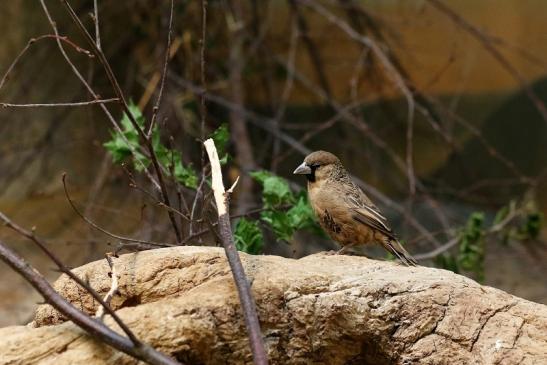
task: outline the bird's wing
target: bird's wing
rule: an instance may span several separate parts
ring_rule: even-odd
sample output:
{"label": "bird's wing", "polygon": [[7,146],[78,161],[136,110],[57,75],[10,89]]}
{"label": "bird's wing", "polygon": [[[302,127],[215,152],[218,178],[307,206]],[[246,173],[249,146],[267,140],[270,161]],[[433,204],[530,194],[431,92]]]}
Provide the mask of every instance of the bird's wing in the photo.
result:
{"label": "bird's wing", "polygon": [[[384,217],[376,206],[366,197],[366,201],[360,196],[355,196],[351,195],[347,198],[354,213],[352,217],[353,219],[374,229],[384,234],[388,237],[396,240],[394,233],[388,225],[386,217]],[[365,195],[361,191],[361,195]]]}

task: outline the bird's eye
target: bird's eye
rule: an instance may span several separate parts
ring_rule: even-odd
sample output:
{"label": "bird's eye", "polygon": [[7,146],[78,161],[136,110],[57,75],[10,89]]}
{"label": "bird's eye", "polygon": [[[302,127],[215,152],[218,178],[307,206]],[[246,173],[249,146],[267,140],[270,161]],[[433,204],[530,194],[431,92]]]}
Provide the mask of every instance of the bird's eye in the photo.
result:
{"label": "bird's eye", "polygon": [[316,169],[320,167],[321,165],[318,163],[314,163],[309,166],[313,169]]}

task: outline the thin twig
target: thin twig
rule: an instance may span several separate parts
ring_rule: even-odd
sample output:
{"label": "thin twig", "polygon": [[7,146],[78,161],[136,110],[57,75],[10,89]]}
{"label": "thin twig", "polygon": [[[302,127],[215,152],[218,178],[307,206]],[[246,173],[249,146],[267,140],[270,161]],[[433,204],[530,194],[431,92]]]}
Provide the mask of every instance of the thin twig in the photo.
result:
{"label": "thin twig", "polygon": [[[40,0],[41,5],[51,27],[55,34],[58,47],[63,57],[75,75],[80,81],[90,95],[95,99],[100,99],[100,96],[96,93],[94,91],[67,54],[60,40],[59,32],[57,28],[56,23],[53,19],[46,5],[44,0]],[[130,149],[134,157],[137,152],[131,143],[129,143],[125,135],[105,104],[99,104],[99,105],[105,114],[107,118],[113,127],[119,134]],[[142,167],[145,174],[157,189],[160,190],[159,184],[148,171],[148,169],[144,165],[141,159],[135,158],[138,164]],[[96,45],[92,39],[92,45],[96,48]]]}
{"label": "thin twig", "polygon": [[318,3],[310,0],[298,0],[311,8],[330,22],[338,27],[350,37],[371,49],[371,50],[382,65],[387,76],[403,94],[406,100],[408,109],[407,126],[407,148],[406,171],[409,184],[410,195],[414,195],[416,188],[416,178],[413,166],[413,148],[412,144],[413,134],[413,125],[415,110],[415,104],[414,97],[411,90],[407,85],[404,78],[393,64],[389,58],[375,40],[369,37],[363,35],[354,30],[350,25]]}
{"label": "thin twig", "polygon": [[[205,98],[227,109],[234,109],[245,115],[246,120],[247,120],[257,127],[270,133],[274,136],[293,148],[302,155],[306,155],[313,152],[293,137],[275,128],[274,121],[270,118],[265,117],[246,109],[242,105],[237,105],[226,99],[220,96],[209,93],[207,93]],[[392,209],[402,214],[405,212],[405,208],[400,204],[391,199],[376,188],[357,177],[353,177],[355,182],[375,199],[379,201],[387,207]],[[429,241],[438,246],[442,245],[435,237],[431,235],[425,227],[412,216],[409,219],[410,224]],[[187,89],[197,94],[202,91],[200,87],[184,79],[174,75],[169,76],[182,87]],[[347,113],[344,108],[340,106],[339,113],[343,112],[345,118]]]}
{"label": "thin twig", "polygon": [[205,184],[206,180],[206,176],[205,169],[202,173],[202,176],[198,186],[196,190],[196,193],[194,197],[191,209],[190,216],[189,235],[192,236],[194,232],[193,231],[193,223],[196,221],[195,218],[197,212],[196,207],[197,209],[197,203],[200,197],[202,197]]}
{"label": "thin twig", "polygon": [[56,265],[59,269],[92,295],[105,309],[114,319],[134,344],[138,344],[140,342],[133,333],[117,315],[102,299],[100,295],[85,282],[75,274],[56,257],[47,247],[46,243],[35,235],[33,231],[29,231],[18,225],[12,221],[4,214],[0,211],[0,219],[4,225],[26,238],[30,240],[39,247],[41,251],[45,253]]}
{"label": "thin twig", "polygon": [[166,76],[168,71],[168,65],[170,57],[170,52],[172,40],[172,31],[174,8],[174,0],[171,0],[170,5],[170,9],[168,31],[167,42],[163,66],[161,79],[159,91],[157,99],[155,104],[153,108],[153,112],[147,135],[150,139],[154,128],[161,103],[164,89]]}
{"label": "thin twig", "polygon": [[85,216],[80,212],[71,198],[69,194],[66,182],[66,173],[63,173],[62,178],[63,186],[65,195],[70,205],[76,214],[92,227],[101,232],[111,237],[122,241],[139,243],[157,247],[170,247],[177,246],[172,244],[166,243],[161,243],[150,241],[130,238],[121,236],[110,232],[101,227],[95,223]]}
{"label": "thin twig", "polygon": [[35,103],[25,104],[5,103],[1,102],[0,107],[5,108],[25,108],[48,107],[70,107],[87,106],[97,104],[102,104],[114,102],[118,102],[120,100],[117,98],[111,98],[109,99],[95,100],[80,102],[53,103]]}
{"label": "thin twig", "polygon": [[[294,74],[290,73],[286,73],[285,84],[280,98],[279,105],[275,114],[274,120],[276,123],[277,128],[279,128],[286,111],[289,100],[294,84]],[[298,43],[299,33],[296,19],[291,19],[291,31],[290,42],[287,59],[287,68],[294,68]],[[281,141],[276,138],[273,145],[273,157],[271,165],[272,171],[276,172],[278,163],[282,160],[279,156]],[[286,154],[291,151],[285,151]]]}
{"label": "thin twig", "polygon": [[318,48],[309,35],[308,26],[307,22],[298,5],[295,0],[289,0],[290,7],[295,16],[298,28],[299,34],[302,39],[308,53],[320,86],[327,96],[331,96],[332,95],[327,77],[324,71],[324,64]]}
{"label": "thin twig", "polygon": [[94,0],[94,10],[93,19],[95,27],[95,42],[97,46],[98,49],[102,49],[101,44],[100,32],[99,17],[98,4],[98,0]]}
{"label": "thin twig", "polygon": [[59,36],[58,34],[48,34],[37,37],[31,38],[26,45],[15,58],[12,62],[8,68],[6,72],[0,81],[0,90],[9,78],[9,75],[23,56],[29,49],[35,43],[44,39],[55,39],[58,41],[62,41],[68,44],[73,47],[76,51],[85,53],[92,56],[90,52],[78,46],[71,41],[66,37]]}
{"label": "thin twig", "polygon": [[[422,254],[414,255],[415,260],[427,260],[432,259],[449,250],[460,242],[460,237],[454,237],[442,246],[438,247],[431,251]],[[512,205],[509,206],[509,211],[504,219],[489,228],[484,234],[485,237],[493,235],[499,232],[512,222],[513,220],[518,214],[521,211],[517,209]]]}
{"label": "thin twig", "polygon": [[426,253],[422,254],[413,255],[414,258],[419,261],[426,260],[434,258],[447,251],[458,244],[460,240],[459,237],[455,237],[450,240],[446,243],[438,247],[433,250]]}
{"label": "thin twig", "polygon": [[[153,146],[152,139],[148,137],[135,118],[131,111],[116,77],[104,53],[98,48],[93,39],[79,18],[70,5],[67,0],[61,0],[76,25],[92,48],[93,52],[103,67],[108,78],[115,93],[120,100],[123,111],[128,117],[133,127],[134,127],[149,153],[149,157],[157,177],[163,201],[167,206],[171,206],[170,199],[164,179],[162,167],[159,162]],[[177,242],[182,241],[182,234],[172,211],[167,211]]]}
{"label": "thin twig", "polygon": [[486,34],[465,19],[441,1],[437,0],[427,0],[433,7],[445,15],[469,34],[479,41],[479,42],[510,75],[519,83],[542,117],[545,122],[547,122],[547,109],[541,98],[537,95],[524,77],[503,55],[495,46],[493,40]]}
{"label": "thin twig", "polygon": [[[202,13],[201,22],[200,55],[200,75],[201,91],[199,96],[200,100],[200,135],[202,142],[205,138],[205,132],[206,114],[207,112],[205,102],[206,98],[205,96],[207,88],[206,83],[205,66],[206,68],[205,59],[206,36],[207,28],[207,12],[208,0],[201,0],[201,9]],[[205,164],[205,152],[202,148],[202,169]]]}
{"label": "thin twig", "polygon": [[[234,220],[235,219],[252,215],[263,212],[264,211],[268,209],[268,208],[261,207],[261,208],[252,209],[244,213],[232,215],[230,216],[230,220]],[[196,238],[200,237],[210,232],[210,228],[207,228],[194,233],[193,234],[188,236],[183,240],[181,244],[186,244],[192,240]],[[282,209],[287,209],[291,207],[289,206],[283,206],[279,208]],[[217,223],[213,223],[213,227],[217,227]]]}
{"label": "thin twig", "polygon": [[[0,239],[0,258],[14,270],[18,273],[37,290],[48,303],[78,326],[85,330],[92,337],[111,346],[116,349],[125,353],[133,357],[154,365],[179,365],[181,364],[166,355],[159,352],[135,338],[134,340],[122,336],[108,327],[103,323],[89,316],[85,313],[78,309],[59,294],[38,271],[19,256],[4,243]],[[86,284],[80,281],[79,284],[81,285],[92,294],[94,291]],[[97,296],[98,301],[108,310],[110,308],[102,300],[98,294]],[[112,311],[112,317],[117,319],[117,315]],[[67,274],[71,272],[67,268]],[[75,281],[78,278],[74,276]],[[125,326],[121,320],[120,323]]]}
{"label": "thin twig", "polygon": [[204,143],[211,164],[212,178],[212,186],[217,207],[218,215],[219,234],[234,278],[243,312],[247,329],[249,334],[249,338],[254,361],[255,365],[264,365],[268,363],[255,304],[248,280],[246,276],[238,253],[235,247],[231,229],[228,205],[228,195],[225,191],[222,179],[222,173],[218,155],[213,139],[208,139]]}
{"label": "thin twig", "polygon": [[[200,138],[203,143],[205,136],[205,131],[207,115],[206,100],[207,87],[206,82],[206,60],[205,56],[207,29],[207,16],[208,0],[201,0],[201,28],[200,49],[200,82],[201,86],[199,95],[200,107]],[[189,236],[193,236],[193,232],[196,209],[198,200],[204,195],[202,190],[205,186],[206,173],[207,169],[205,158],[206,154],[205,148],[201,144],[201,167],[200,180],[192,204],[190,213]]]}

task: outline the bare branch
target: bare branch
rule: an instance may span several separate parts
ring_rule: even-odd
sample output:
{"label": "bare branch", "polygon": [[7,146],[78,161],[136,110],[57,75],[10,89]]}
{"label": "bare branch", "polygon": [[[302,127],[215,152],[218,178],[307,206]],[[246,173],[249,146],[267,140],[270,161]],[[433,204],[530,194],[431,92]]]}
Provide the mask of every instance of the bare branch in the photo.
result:
{"label": "bare branch", "polygon": [[[101,97],[96,93],[94,91],[67,54],[60,40],[60,38],[56,23],[49,12],[44,0],[40,0],[41,5],[53,31],[56,37],[56,42],[60,52],[72,71],[92,97],[97,100]],[[108,109],[105,104],[100,104],[100,106],[109,121],[113,127],[125,141],[127,146],[129,146],[132,154],[135,155],[136,151],[131,143],[130,144],[116,121]],[[146,167],[140,159],[136,159],[142,168],[148,178],[159,191],[160,189],[159,184],[148,171]],[[92,44],[95,48],[97,46],[92,40]]]}
{"label": "bare branch", "polygon": [[76,45],[72,42],[66,37],[59,36],[58,34],[48,34],[30,39],[27,44],[14,59],[8,68],[6,72],[0,81],[0,90],[8,79],[10,74],[23,56],[29,49],[35,43],[44,39],[55,39],[58,41],[62,41],[68,44],[73,47],[77,52],[82,52],[91,57],[93,56],[90,52]]}
{"label": "bare branch", "polygon": [[[306,147],[293,137],[277,129],[274,120],[260,115],[252,111],[245,109],[242,105],[237,105],[226,99],[220,96],[209,93],[207,93],[206,98],[211,101],[228,109],[235,109],[244,114],[247,120],[257,127],[270,133],[274,136],[293,148],[302,155],[307,155],[313,151]],[[373,186],[354,176],[353,178],[358,184],[362,188],[368,193],[387,207],[392,209],[402,214],[405,212],[405,208],[400,204],[391,199]],[[411,215],[408,218],[411,225],[429,241],[438,246],[442,245],[426,228]],[[202,88],[184,79],[174,75],[170,75],[179,85],[198,94]],[[348,114],[341,105],[339,111],[345,119]]]}
{"label": "bare branch", "polygon": [[[70,5],[67,0],[61,0],[76,25],[92,48],[93,52],[103,67],[115,93],[120,100],[124,112],[128,117],[132,125],[138,133],[145,146],[149,153],[151,162],[157,177],[163,201],[167,206],[171,206],[168,191],[164,180],[163,171],[156,154],[151,139],[139,125],[131,111],[120,86],[107,59],[102,50],[98,48],[92,37],[87,30]],[[168,210],[167,212],[178,243],[182,241],[182,235],[173,212]]]}
{"label": "bare branch", "polygon": [[[199,94],[200,136],[202,142],[205,138],[205,132],[207,115],[206,100],[206,94],[207,90],[206,81],[206,61],[205,54],[207,30],[207,16],[208,0],[201,0],[201,24],[200,51],[199,66],[200,64],[200,82],[201,86]],[[203,190],[205,187],[205,183],[207,167],[205,158],[206,152],[202,144],[201,147],[201,167],[200,180],[191,206],[189,230],[189,237],[195,235],[193,231],[194,227],[195,217],[198,200],[204,196]],[[189,241],[187,237],[184,241],[185,242]]]}
{"label": "bare branch", "polygon": [[42,275],[0,241],[0,257],[16,271],[20,274],[40,292],[46,301],[79,326],[88,332],[94,337],[126,353],[154,364],[176,364],[178,363],[139,341],[133,333],[110,306],[104,301],[98,293],[60,261],[47,247],[46,243],[32,232],[20,227],[0,211],[0,220],[9,228],[36,244],[56,265],[60,270],[88,292],[106,311],[113,319],[127,336],[127,339],[119,335],[100,322],[94,320],[84,313],[74,307],[56,292]]}
{"label": "bare branch", "polygon": [[76,214],[92,227],[101,232],[113,238],[123,241],[127,242],[131,242],[143,244],[154,247],[166,247],[177,246],[172,244],[166,243],[161,243],[150,241],[145,240],[135,239],[114,234],[106,230],[95,223],[85,216],[78,210],[73,201],[70,197],[67,186],[66,181],[66,173],[64,173],[62,177],[63,186],[66,197],[70,205]]}
{"label": "bare branch", "polygon": [[371,50],[381,63],[387,76],[403,94],[407,102],[408,113],[407,122],[407,149],[406,168],[409,185],[410,194],[414,195],[416,188],[416,179],[413,166],[413,148],[412,144],[413,136],[413,126],[415,110],[415,104],[414,97],[404,78],[378,44],[371,38],[358,33],[351,26],[321,5],[314,1],[308,0],[298,0],[311,8],[330,22],[337,26],[350,37],[371,49]]}
{"label": "bare branch", "polygon": [[219,234],[227,256],[238,292],[245,320],[255,365],[264,365],[268,363],[255,304],[252,293],[233,239],[230,223],[228,208],[228,195],[225,191],[219,159],[213,139],[208,139],[204,143],[211,164],[212,178],[212,186],[217,207],[219,221]]}
{"label": "bare branch", "polygon": [[147,134],[147,137],[150,138],[152,134],[156,121],[162,99],[166,76],[168,71],[168,65],[170,57],[170,53],[172,40],[172,28],[173,24],[174,4],[174,0],[171,0],[170,7],[169,20],[167,42],[162,73],[160,85],[159,92],[156,102],[153,108],[153,112],[151,120]]}
{"label": "bare branch", "polygon": [[[492,236],[501,231],[511,223],[518,215],[521,211],[520,209],[516,209],[514,205],[510,203],[509,207],[509,211],[504,219],[492,226],[484,232],[484,237]],[[432,259],[449,250],[459,244],[460,240],[460,237],[454,237],[446,243],[441,246],[436,248],[432,251],[421,254],[415,255],[414,256],[416,260],[427,260]]]}
{"label": "bare branch", "polygon": [[95,27],[95,42],[97,46],[98,49],[102,49],[101,46],[100,30],[99,21],[98,0],[94,0],[94,8],[93,19]]}
{"label": "bare branch", "polygon": [[109,98],[111,99],[95,100],[80,102],[56,103],[36,103],[24,104],[4,103],[0,103],[0,107],[5,108],[25,108],[48,107],[70,107],[87,106],[97,104],[102,104],[114,102],[118,102],[120,100],[117,98]]}
{"label": "bare branch", "polygon": [[441,1],[437,0],[427,0],[433,7],[445,15],[455,23],[480,42],[480,43],[494,58],[521,86],[538,111],[541,115],[545,122],[547,122],[547,109],[541,98],[537,95],[524,77],[503,55],[494,45],[494,40],[458,14],[453,10]]}

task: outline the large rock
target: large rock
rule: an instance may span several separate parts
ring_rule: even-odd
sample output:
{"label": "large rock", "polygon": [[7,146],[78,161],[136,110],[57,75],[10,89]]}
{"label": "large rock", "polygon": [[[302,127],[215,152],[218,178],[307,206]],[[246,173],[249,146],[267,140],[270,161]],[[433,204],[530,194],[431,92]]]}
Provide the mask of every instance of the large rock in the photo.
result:
{"label": "large rock", "polygon": [[[295,260],[272,256],[241,256],[256,299],[262,328],[271,364],[547,364],[547,307],[521,299],[447,271],[421,267],[413,268],[358,257],[318,254]],[[252,362],[237,295],[223,251],[217,248],[179,247],[124,255],[115,261],[119,276],[119,293],[112,302],[121,317],[142,340],[188,364],[243,364]],[[48,305],[38,307],[33,326],[0,328],[0,364],[137,364],[135,360],[93,340],[71,323],[66,321]],[[110,287],[109,269],[104,260],[91,263],[75,270],[100,292],[106,293]],[[97,307],[93,300],[63,275],[54,286],[75,305],[93,314]]]}

